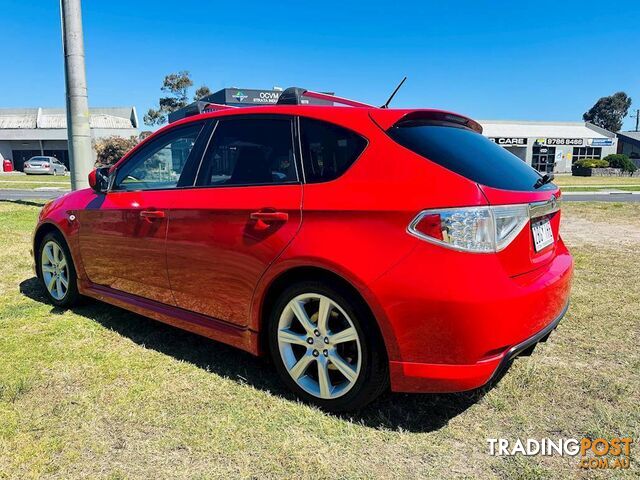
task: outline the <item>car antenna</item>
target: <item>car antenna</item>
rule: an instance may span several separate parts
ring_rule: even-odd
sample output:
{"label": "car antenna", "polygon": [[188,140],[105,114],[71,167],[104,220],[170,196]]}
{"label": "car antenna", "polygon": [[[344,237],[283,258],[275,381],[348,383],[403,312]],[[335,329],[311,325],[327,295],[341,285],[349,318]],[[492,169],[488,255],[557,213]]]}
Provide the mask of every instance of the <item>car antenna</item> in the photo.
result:
{"label": "car antenna", "polygon": [[394,97],[406,80],[408,76],[405,76],[395,89],[384,105],[383,104],[380,108],[384,109],[388,108],[390,103]]}

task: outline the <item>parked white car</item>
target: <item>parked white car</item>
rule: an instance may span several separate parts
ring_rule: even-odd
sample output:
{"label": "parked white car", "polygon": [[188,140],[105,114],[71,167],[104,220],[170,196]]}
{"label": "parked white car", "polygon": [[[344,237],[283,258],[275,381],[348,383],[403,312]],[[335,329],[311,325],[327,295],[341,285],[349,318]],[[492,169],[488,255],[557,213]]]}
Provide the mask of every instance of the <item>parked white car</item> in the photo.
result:
{"label": "parked white car", "polygon": [[54,157],[42,156],[34,156],[24,163],[24,173],[29,174],[65,175],[67,174],[67,169],[64,164]]}

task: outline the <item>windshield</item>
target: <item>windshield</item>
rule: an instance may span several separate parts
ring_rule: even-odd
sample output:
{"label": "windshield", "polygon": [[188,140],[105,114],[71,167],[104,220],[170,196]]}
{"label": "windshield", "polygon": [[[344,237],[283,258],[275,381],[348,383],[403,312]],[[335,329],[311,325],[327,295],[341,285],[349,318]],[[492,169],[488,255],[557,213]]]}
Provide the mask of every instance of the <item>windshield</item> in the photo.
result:
{"label": "windshield", "polygon": [[49,158],[47,157],[33,157],[27,162],[32,163],[40,163],[49,162]]}
{"label": "windshield", "polygon": [[[541,177],[536,170],[517,157],[480,134],[466,128],[423,121],[404,121],[394,126],[387,133],[394,141],[428,159],[477,183],[494,188],[510,190],[529,191],[535,190],[534,186]],[[547,184],[537,190],[555,188],[552,184]]]}

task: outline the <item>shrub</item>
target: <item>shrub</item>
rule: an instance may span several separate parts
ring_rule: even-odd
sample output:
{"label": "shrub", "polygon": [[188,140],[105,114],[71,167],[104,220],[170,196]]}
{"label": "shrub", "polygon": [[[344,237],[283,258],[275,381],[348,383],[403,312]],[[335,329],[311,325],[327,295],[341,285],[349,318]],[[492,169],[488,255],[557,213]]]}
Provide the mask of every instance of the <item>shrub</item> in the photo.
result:
{"label": "shrub", "polygon": [[624,154],[610,154],[605,157],[604,160],[608,161],[610,166],[613,168],[620,168],[623,172],[627,172],[631,174],[638,168],[634,163],[634,162],[630,160],[628,156]]}
{"label": "shrub", "polygon": [[127,138],[116,136],[111,136],[106,138],[101,139],[94,142],[94,148],[97,154],[96,167],[101,167],[110,166],[114,164],[123,157],[125,153],[126,153],[138,143],[138,139],[134,136]]}
{"label": "shrub", "polygon": [[575,162],[573,165],[584,168],[606,168],[610,166],[609,162],[605,160],[595,159],[585,159]]}

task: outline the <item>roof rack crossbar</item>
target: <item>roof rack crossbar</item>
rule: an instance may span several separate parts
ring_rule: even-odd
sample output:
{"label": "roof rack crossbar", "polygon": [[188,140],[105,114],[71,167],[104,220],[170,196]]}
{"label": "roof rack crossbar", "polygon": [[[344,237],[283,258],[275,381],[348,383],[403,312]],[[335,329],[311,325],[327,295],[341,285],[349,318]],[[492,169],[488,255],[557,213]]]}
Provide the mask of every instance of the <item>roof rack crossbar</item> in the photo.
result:
{"label": "roof rack crossbar", "polygon": [[282,105],[300,105],[305,103],[302,99],[302,97],[311,98],[354,107],[377,108],[372,105],[341,97],[331,94],[316,92],[297,87],[290,87],[283,91],[278,100],[277,104]]}
{"label": "roof rack crossbar", "polygon": [[309,91],[307,90],[302,93],[302,96],[323,100],[332,101],[332,102],[350,106],[356,107],[377,108],[372,105],[341,97],[334,95],[317,92]]}
{"label": "roof rack crossbar", "polygon": [[209,102],[198,101],[198,109],[200,113],[206,113],[215,111],[220,110],[237,108],[236,106],[230,105],[221,104]]}

